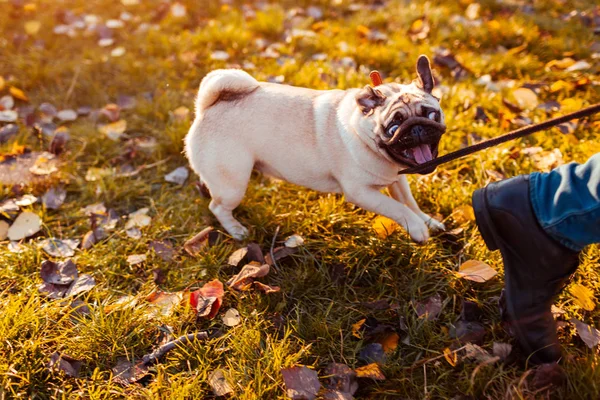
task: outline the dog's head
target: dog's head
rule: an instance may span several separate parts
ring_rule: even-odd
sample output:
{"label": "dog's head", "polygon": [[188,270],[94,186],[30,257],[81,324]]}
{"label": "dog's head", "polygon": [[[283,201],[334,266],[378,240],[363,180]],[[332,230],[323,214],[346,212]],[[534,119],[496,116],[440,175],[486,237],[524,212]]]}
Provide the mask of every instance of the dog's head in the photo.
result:
{"label": "dog's head", "polygon": [[415,166],[431,160],[437,157],[439,140],[446,129],[444,122],[444,114],[440,106],[439,100],[431,94],[434,86],[434,82],[428,57],[421,55],[417,62],[417,69],[418,79],[407,85],[392,83],[383,84],[375,87],[367,86],[356,94],[356,101],[361,115],[358,121],[360,134],[366,134],[372,139],[377,150],[386,158],[398,164],[405,166]]}

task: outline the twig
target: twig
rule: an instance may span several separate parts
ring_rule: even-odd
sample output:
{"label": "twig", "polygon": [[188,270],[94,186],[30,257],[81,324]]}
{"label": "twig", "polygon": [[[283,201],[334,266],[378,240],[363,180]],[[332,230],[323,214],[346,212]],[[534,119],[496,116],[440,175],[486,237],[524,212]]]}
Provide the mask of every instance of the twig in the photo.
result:
{"label": "twig", "polygon": [[150,365],[154,363],[164,356],[164,355],[178,346],[184,345],[196,339],[201,340],[205,340],[209,338],[209,333],[202,331],[204,332],[198,332],[182,336],[159,347],[156,350],[149,354],[144,355],[142,359],[142,365]]}
{"label": "twig", "polygon": [[277,226],[276,230],[271,243],[270,252],[271,259],[275,268],[276,271],[280,270],[279,269],[274,254],[274,247],[276,240],[278,234],[280,229],[280,226]]}
{"label": "twig", "polygon": [[[444,356],[446,355],[442,354],[440,355],[432,358],[426,359],[422,359],[416,362],[407,369],[411,370],[423,364],[427,364],[428,363],[446,357]],[[456,353],[466,348],[466,345],[452,351],[452,353]]]}
{"label": "twig", "polygon": [[143,165],[139,167],[135,170],[130,172],[119,174],[116,175],[116,177],[130,177],[138,175],[138,174],[147,169],[153,168],[162,164],[166,163],[170,158],[171,157],[168,157],[164,159],[151,164]]}
{"label": "twig", "polygon": [[68,101],[70,97],[71,96],[75,86],[81,70],[81,65],[78,65],[75,71],[75,73],[68,89],[64,100],[65,106]]}

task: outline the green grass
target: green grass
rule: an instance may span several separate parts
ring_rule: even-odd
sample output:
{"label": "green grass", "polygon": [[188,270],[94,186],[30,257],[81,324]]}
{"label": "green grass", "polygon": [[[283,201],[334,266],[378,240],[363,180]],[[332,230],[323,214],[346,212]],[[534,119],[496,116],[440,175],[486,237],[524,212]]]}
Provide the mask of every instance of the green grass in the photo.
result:
{"label": "green grass", "polygon": [[[384,9],[351,11],[351,2],[285,1],[256,10],[256,17],[244,17],[241,1],[225,7],[216,2],[180,1],[187,6],[187,16],[158,18],[159,1],[127,6],[116,0],[31,1],[36,7],[20,7],[0,0],[0,74],[8,84],[25,90],[33,106],[49,101],[60,109],[87,105],[99,109],[122,94],[136,96],[136,108],[122,112],[130,137],[153,137],[159,142],[154,152],[139,152],[128,163],[135,167],[168,160],[133,177],[108,177],[92,183],[84,180],[88,168],[120,168],[127,146],[101,136],[92,120],[84,117],[66,125],[72,135],[57,178],[68,190],[66,203],[56,212],[37,204],[28,207],[44,220],[43,237],[80,238],[91,228],[80,208],[99,201],[123,215],[148,206],[153,220],[138,241],[125,236],[122,221],[109,237],[89,250],[77,250],[74,258],[81,273],[93,274],[98,286],[80,297],[92,311],[88,317],[77,316],[67,301],[47,299],[38,292],[40,263],[49,257],[36,245],[37,239],[23,241],[24,253],[10,253],[6,241],[0,244],[0,398],[211,398],[207,377],[215,369],[225,369],[236,399],[266,399],[286,397],[280,369],[301,363],[317,370],[323,384],[327,382],[325,367],[333,361],[359,367],[358,353],[365,343],[352,335],[352,324],[369,316],[397,328],[402,340],[382,366],[386,381],[361,380],[357,398],[599,398],[600,392],[597,349],[589,350],[568,324],[558,332],[566,352],[567,385],[542,392],[532,386],[530,368],[522,361],[480,367],[466,360],[453,367],[442,358],[428,363],[423,360],[437,357],[454,342],[449,333],[460,314],[462,299],[478,303],[486,331],[483,347],[491,351],[493,342],[513,342],[502,328],[496,304],[503,282],[501,257],[487,250],[473,221],[459,221],[451,215],[458,206],[469,205],[472,192],[492,181],[489,169],[508,177],[538,169],[520,150],[529,146],[561,150],[565,162],[582,161],[600,150],[598,122],[583,124],[570,136],[552,130],[442,166],[432,175],[410,177],[414,195],[425,212],[441,216],[449,229],[463,228],[453,239],[441,234],[419,247],[401,230],[382,241],[371,230],[374,215],[344,202],[343,196],[322,194],[255,175],[236,215],[251,231],[250,239],[268,251],[278,226],[277,244],[293,233],[301,234],[307,243],[298,253],[282,261],[265,282],[282,287],[279,294],[226,291],[222,312],[213,320],[196,319],[190,309],[178,309],[173,316],[149,319],[143,305],[107,313],[103,307],[126,294],[141,300],[155,289],[151,271],[159,267],[167,275],[161,289],[175,292],[216,278],[224,282],[238,271],[225,261],[241,244],[226,238],[194,258],[181,251],[170,261],[164,261],[147,248],[150,241],[163,239],[182,251],[184,242],[209,224],[221,229],[190,178],[182,188],[164,181],[164,175],[187,162],[180,151],[190,121],[177,122],[171,113],[180,106],[191,108],[201,78],[211,69],[254,63],[249,72],[262,81],[283,74],[286,83],[317,88],[347,88],[367,85],[369,70],[378,69],[386,76],[409,82],[414,76],[414,62],[420,53],[432,56],[436,47],[448,47],[473,74],[457,83],[445,68],[434,67],[446,91],[442,100],[449,129],[441,145],[441,154],[459,148],[469,133],[491,138],[511,128],[502,98],[510,98],[511,89],[503,86],[497,94],[475,83],[478,77],[489,73],[494,81],[514,80],[514,87],[533,82],[576,81],[584,77],[593,82],[574,89],[540,90],[539,102],[554,100],[579,107],[600,101],[600,68],[589,47],[598,37],[576,17],[566,22],[558,18],[574,10],[592,13],[594,1],[538,1],[532,13],[510,2],[481,1],[481,26],[464,27],[451,19],[464,14],[469,2],[386,2]],[[160,325],[170,325],[176,336],[208,329],[222,329],[222,336],[171,351],[143,382],[123,388],[109,379],[118,357],[141,357],[156,346]],[[105,21],[128,11],[133,18],[115,32],[115,45],[105,48],[98,46],[96,35],[59,36],[52,33],[59,10],[71,10],[76,14],[93,13]],[[593,245],[582,256],[583,263],[574,279],[600,296],[599,249]],[[483,260],[501,273],[483,285],[463,280],[453,273],[467,259]],[[51,354],[57,350],[84,362],[78,379],[45,368]],[[557,301],[567,315],[597,326],[600,312],[582,310],[566,291]],[[417,318],[414,304],[436,294],[443,298],[443,311],[435,322]],[[20,123],[21,133],[0,148],[4,154],[17,142],[39,151],[49,144]],[[587,60],[593,67],[576,73],[543,68],[548,62],[566,57]],[[425,14],[432,29],[427,38],[413,43],[407,33],[413,20]],[[292,18],[293,7],[321,6],[325,17],[317,24],[309,17]],[[386,43],[369,42],[357,33],[360,24],[389,35]],[[257,38],[279,43],[280,59],[263,58]],[[222,325],[221,316],[229,306],[239,310],[243,321],[233,329]],[[23,36],[25,21],[41,21],[41,29],[34,37]],[[387,310],[371,310],[364,303],[384,299],[395,306]],[[483,107],[491,120],[486,126],[474,121],[476,105]],[[18,190],[41,196],[50,184],[27,185]],[[315,30],[317,35],[285,38],[292,28]],[[147,262],[130,267],[127,255],[148,253]],[[524,113],[535,122],[548,117],[540,109]],[[214,50],[228,51],[228,62],[210,59]],[[15,197],[15,187],[0,186],[1,198]],[[331,279],[335,264],[343,264],[342,281]],[[346,55],[357,61],[357,69],[338,63]],[[110,57],[111,50],[121,45],[127,50],[122,57]],[[317,52],[328,55],[324,62],[311,59]],[[146,32],[136,31],[141,23],[154,24]]]}

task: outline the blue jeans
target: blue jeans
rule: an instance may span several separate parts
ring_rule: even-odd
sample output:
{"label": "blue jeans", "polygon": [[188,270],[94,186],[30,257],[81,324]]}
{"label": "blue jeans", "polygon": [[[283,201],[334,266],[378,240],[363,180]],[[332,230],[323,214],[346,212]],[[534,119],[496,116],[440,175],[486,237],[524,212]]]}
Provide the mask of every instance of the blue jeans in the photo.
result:
{"label": "blue jeans", "polygon": [[578,252],[588,245],[594,243],[600,243],[600,152],[583,164],[572,163],[561,166],[548,173],[531,173],[530,178],[530,197],[533,208],[539,223],[548,234],[566,247]]}

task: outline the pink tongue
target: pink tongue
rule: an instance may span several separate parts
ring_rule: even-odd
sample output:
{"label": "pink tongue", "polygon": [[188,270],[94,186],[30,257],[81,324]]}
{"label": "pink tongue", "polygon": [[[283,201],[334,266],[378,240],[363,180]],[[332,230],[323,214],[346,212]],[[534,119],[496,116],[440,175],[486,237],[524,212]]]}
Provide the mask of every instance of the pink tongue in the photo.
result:
{"label": "pink tongue", "polygon": [[423,144],[411,149],[413,156],[418,164],[422,164],[428,161],[431,161],[433,158],[429,145]]}

